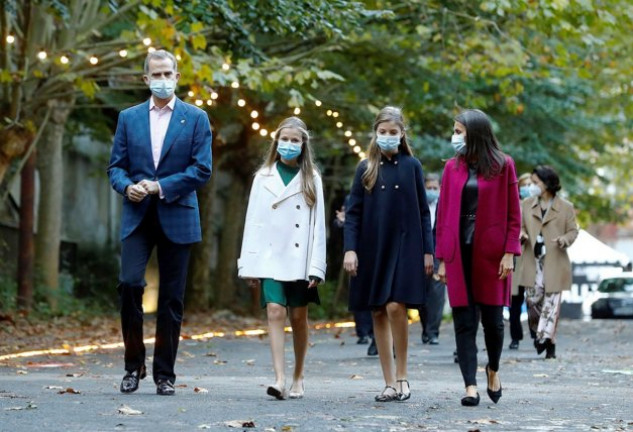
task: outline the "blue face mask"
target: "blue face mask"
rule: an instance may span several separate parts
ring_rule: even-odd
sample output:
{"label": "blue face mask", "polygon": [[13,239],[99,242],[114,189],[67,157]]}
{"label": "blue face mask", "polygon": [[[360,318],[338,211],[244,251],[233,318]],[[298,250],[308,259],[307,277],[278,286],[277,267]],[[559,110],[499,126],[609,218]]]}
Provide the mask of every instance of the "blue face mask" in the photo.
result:
{"label": "blue face mask", "polygon": [[519,188],[519,191],[520,199],[524,199],[530,197],[530,185],[524,185]]}
{"label": "blue face mask", "polygon": [[542,190],[541,189],[538,185],[534,184],[530,184],[528,188],[529,188],[529,196],[533,197],[535,196],[539,196],[542,194]]}
{"label": "blue face mask", "polygon": [[376,144],[384,151],[388,152],[392,152],[397,150],[400,144],[401,136],[380,135],[376,135]]}
{"label": "blue face mask", "polygon": [[429,203],[433,203],[437,201],[439,198],[439,194],[440,194],[439,190],[435,189],[426,189],[426,194],[427,200]]}
{"label": "blue face mask", "polygon": [[151,79],[149,86],[150,90],[154,96],[160,99],[169,99],[174,93],[176,86],[176,82],[171,79],[159,80],[155,79]]}
{"label": "blue face mask", "polygon": [[289,141],[280,140],[278,141],[277,150],[278,154],[285,160],[292,160],[297,158],[301,154],[302,146],[300,143],[296,144]]}
{"label": "blue face mask", "polygon": [[464,155],[466,152],[466,145],[465,141],[464,136],[463,134],[455,134],[452,136],[451,143],[452,147],[453,145],[454,150],[457,154]]}

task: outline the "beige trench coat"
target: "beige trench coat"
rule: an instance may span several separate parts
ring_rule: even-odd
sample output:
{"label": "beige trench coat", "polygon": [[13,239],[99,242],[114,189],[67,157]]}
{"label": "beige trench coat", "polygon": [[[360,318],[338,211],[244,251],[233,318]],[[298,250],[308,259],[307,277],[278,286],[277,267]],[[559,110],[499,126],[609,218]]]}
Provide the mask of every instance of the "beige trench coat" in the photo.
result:
{"label": "beige trench coat", "polygon": [[[574,242],[578,235],[578,229],[573,204],[557,196],[553,201],[550,209],[543,220],[538,196],[522,201],[522,231],[527,232],[528,238],[524,244],[522,262],[517,275],[518,285],[529,287],[535,285],[536,265],[534,253],[534,248],[538,234],[542,233],[546,247],[546,252],[543,266],[545,293],[560,292],[566,290],[570,290],[572,281],[571,264],[566,249]],[[553,240],[560,237],[563,243],[562,247]]]}

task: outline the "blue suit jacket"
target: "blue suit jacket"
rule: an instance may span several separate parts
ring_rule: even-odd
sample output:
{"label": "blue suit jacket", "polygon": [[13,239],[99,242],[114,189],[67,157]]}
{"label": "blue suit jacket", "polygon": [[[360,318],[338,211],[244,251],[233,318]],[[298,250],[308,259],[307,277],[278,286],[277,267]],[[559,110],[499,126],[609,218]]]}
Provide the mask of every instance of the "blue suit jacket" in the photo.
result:
{"label": "blue suit jacket", "polygon": [[127,186],[134,184],[144,179],[158,181],[165,197],[158,200],[157,209],[159,221],[164,232],[171,242],[183,244],[201,241],[200,218],[196,190],[209,180],[211,173],[211,146],[212,136],[208,117],[206,113],[196,107],[176,99],[174,108],[163,145],[158,167],[154,167],[149,126],[149,101],[120,112],[108,170],[108,175],[113,189],[123,196],[123,205],[121,227],[121,239],[128,237],[141,222],[149,206],[149,196],[138,204],[128,200],[124,193]]}

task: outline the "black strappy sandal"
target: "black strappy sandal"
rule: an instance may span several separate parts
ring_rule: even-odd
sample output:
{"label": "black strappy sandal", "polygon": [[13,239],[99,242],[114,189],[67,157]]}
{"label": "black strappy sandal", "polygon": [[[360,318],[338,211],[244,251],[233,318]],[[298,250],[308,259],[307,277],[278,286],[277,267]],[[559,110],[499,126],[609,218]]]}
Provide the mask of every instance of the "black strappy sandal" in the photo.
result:
{"label": "black strappy sandal", "polygon": [[[380,402],[388,402],[393,401],[398,399],[398,392],[394,387],[386,385],[385,387],[380,395],[375,396],[375,401]],[[393,390],[393,394],[389,394],[385,393],[390,389]]]}
{"label": "black strappy sandal", "polygon": [[[410,385],[408,381],[409,380],[403,379],[401,380],[397,380],[398,384],[399,383],[406,383],[409,390],[409,392],[405,394],[404,392],[398,392],[397,395],[397,400],[400,401],[404,401],[408,400],[411,396]],[[399,387],[403,388],[402,384]]]}

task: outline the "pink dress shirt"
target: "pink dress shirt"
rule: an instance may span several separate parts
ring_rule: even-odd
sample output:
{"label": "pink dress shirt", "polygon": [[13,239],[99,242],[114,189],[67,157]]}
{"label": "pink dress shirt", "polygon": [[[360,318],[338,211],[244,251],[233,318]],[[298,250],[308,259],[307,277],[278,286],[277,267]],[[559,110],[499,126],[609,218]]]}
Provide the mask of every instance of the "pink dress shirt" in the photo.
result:
{"label": "pink dress shirt", "polygon": [[[157,168],[160,158],[164,141],[170,121],[174,108],[176,99],[174,96],[167,105],[161,108],[155,105],[153,97],[151,96],[149,106],[149,122],[151,137],[152,155],[155,168]],[[159,182],[159,196],[162,200],[164,196]]]}

